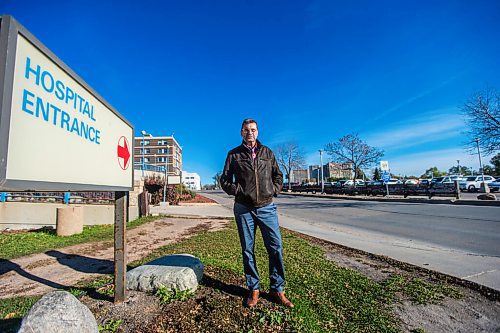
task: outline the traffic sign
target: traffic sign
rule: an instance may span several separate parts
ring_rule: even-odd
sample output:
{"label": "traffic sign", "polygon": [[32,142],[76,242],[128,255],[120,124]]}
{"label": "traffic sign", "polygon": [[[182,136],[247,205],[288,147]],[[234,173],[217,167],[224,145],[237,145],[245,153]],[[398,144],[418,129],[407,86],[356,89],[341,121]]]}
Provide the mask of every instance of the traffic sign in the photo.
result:
{"label": "traffic sign", "polygon": [[384,183],[388,183],[390,179],[390,174],[388,172],[384,172],[382,176],[382,179]]}
{"label": "traffic sign", "polygon": [[389,165],[388,161],[380,161],[380,167],[381,171],[389,171]]}

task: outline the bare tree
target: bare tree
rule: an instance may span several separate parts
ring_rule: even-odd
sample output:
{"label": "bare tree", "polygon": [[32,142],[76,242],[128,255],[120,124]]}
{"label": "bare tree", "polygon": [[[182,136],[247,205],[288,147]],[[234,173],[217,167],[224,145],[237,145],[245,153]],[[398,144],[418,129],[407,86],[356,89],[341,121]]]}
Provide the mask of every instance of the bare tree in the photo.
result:
{"label": "bare tree", "polygon": [[329,143],[325,146],[325,150],[332,158],[335,162],[342,163],[351,163],[354,177],[355,178],[358,170],[369,167],[378,162],[382,158],[384,154],[383,150],[370,146],[360,139],[357,134],[350,134],[340,138],[337,142]]}
{"label": "bare tree", "polygon": [[472,152],[475,152],[477,139],[479,139],[479,144],[481,149],[486,155],[490,155],[496,152],[500,151],[500,92],[495,89],[487,87],[483,90],[475,93],[471,97],[462,107],[462,111],[466,118],[468,129],[467,133],[471,140],[465,144]]}
{"label": "bare tree", "polygon": [[214,181],[214,185],[216,189],[220,189],[221,187],[220,180],[222,172],[221,174],[221,172],[217,172],[212,178]]}
{"label": "bare tree", "polygon": [[291,175],[293,170],[301,169],[305,166],[305,162],[304,153],[296,143],[292,142],[287,142],[279,145],[275,148],[275,154],[277,162],[280,167],[286,176],[288,180],[288,189],[291,190]]}

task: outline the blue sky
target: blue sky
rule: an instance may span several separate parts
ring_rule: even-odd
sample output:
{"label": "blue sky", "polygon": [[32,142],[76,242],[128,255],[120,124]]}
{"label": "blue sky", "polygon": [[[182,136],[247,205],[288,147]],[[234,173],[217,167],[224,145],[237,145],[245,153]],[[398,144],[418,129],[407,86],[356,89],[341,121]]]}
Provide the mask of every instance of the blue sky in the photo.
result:
{"label": "blue sky", "polygon": [[357,133],[369,144],[383,149],[394,174],[419,175],[432,165],[446,171],[460,159],[460,164],[479,169],[477,155],[470,155],[463,148],[465,125],[459,108],[472,93],[487,86],[500,88],[500,1],[255,1],[92,1],[43,1],[1,0],[0,13],[12,15],[79,75],[134,125],[138,136],[142,129],[155,135],[174,135],[183,148],[184,171],[200,173],[203,184],[212,182],[211,177],[222,168],[227,151],[240,143],[239,129],[242,119],[252,117],[258,121],[261,141],[272,148],[282,142],[293,140],[302,147],[310,164],[319,164],[318,149],[346,134]]}

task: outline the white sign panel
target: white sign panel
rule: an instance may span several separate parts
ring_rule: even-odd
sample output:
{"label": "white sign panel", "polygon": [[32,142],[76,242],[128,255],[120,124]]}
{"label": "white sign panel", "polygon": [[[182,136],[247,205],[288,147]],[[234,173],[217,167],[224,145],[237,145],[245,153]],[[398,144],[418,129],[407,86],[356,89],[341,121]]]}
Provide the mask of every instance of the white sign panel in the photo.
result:
{"label": "white sign panel", "polygon": [[383,171],[389,171],[389,165],[388,161],[380,161],[380,169]]}
{"label": "white sign panel", "polygon": [[172,185],[177,184],[181,184],[181,176],[179,175],[168,175],[167,178],[167,184]]}
{"label": "white sign panel", "polygon": [[[43,47],[37,47],[38,41],[32,42],[18,32],[16,37],[15,56],[10,104],[10,110],[1,110],[2,116],[10,114],[8,134],[1,133],[1,138],[7,137],[7,153],[3,180],[0,172],[0,189],[43,190],[130,190],[133,186],[133,130],[132,126],[117,113],[77,76],[53,55],[49,57]],[[7,75],[4,84],[9,84]]]}

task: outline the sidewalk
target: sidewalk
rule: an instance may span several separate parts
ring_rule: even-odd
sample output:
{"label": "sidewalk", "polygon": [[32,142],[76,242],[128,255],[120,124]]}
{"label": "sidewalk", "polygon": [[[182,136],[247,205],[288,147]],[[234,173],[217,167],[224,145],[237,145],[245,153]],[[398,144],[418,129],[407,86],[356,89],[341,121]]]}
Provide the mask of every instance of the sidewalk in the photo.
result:
{"label": "sidewalk", "polygon": [[153,215],[165,215],[175,217],[192,217],[194,216],[206,218],[234,218],[233,211],[219,204],[185,204],[183,205],[175,206],[171,205],[165,206],[150,206],[150,213]]}

